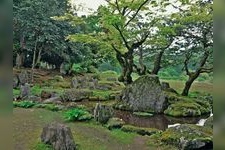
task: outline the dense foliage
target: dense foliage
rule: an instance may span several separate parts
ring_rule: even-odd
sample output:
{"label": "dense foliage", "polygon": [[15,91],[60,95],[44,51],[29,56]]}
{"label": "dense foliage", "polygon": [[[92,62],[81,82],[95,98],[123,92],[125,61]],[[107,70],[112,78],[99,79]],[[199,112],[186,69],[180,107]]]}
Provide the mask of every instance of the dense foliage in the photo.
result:
{"label": "dense foliage", "polygon": [[13,61],[15,67],[29,67],[34,68],[39,67],[51,69],[60,69],[62,74],[95,73],[102,71],[113,70],[120,74],[119,80],[125,84],[130,84],[133,80],[132,76],[135,72],[139,76],[147,74],[156,74],[164,78],[187,80],[182,95],[187,95],[192,84],[196,80],[201,76],[201,80],[211,79],[213,68],[213,59],[212,55],[213,51],[212,30],[213,25],[212,18],[212,1],[194,0],[168,0],[162,1],[140,0],[131,1],[123,0],[105,0],[107,5],[102,5],[94,12],[86,16],[78,16],[76,12],[78,7],[65,0],[60,1],[54,0],[44,1],[32,0],[26,0],[22,1],[14,1],[13,7],[14,11],[13,25],[14,25]]}

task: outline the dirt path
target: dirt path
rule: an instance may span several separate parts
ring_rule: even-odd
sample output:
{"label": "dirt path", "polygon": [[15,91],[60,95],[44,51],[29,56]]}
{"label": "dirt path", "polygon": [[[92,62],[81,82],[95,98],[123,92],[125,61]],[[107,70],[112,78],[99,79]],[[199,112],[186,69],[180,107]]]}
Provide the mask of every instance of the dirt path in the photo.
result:
{"label": "dirt path", "polygon": [[[73,133],[76,144],[78,144],[80,150],[139,150],[146,150],[148,149],[146,145],[148,137],[138,136],[140,135],[134,135],[120,131],[113,132],[99,125],[92,124],[86,123],[65,123],[70,126]],[[33,147],[39,142],[40,138],[39,139],[43,126],[46,124],[53,121],[62,122],[62,117],[59,112],[52,112],[47,110],[41,109],[29,109],[15,108],[13,114],[13,121],[14,133],[13,131],[14,149],[17,150],[33,150]]]}

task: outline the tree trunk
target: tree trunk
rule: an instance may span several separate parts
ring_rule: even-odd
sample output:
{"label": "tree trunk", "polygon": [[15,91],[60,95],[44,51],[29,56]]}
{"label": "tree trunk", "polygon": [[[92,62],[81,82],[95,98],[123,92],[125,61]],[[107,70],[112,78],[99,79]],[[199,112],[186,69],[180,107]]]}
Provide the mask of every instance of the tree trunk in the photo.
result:
{"label": "tree trunk", "polygon": [[133,71],[133,59],[132,55],[122,55],[121,53],[117,52],[116,56],[122,68],[122,71],[120,77],[118,79],[119,81],[124,83],[125,85],[130,84],[132,83],[132,79],[131,75]]}
{"label": "tree trunk", "polygon": [[41,48],[38,53],[37,59],[34,67],[40,68],[38,67],[40,67],[40,63],[42,50]]}
{"label": "tree trunk", "polygon": [[188,96],[189,92],[190,89],[193,83],[198,77],[200,74],[199,70],[198,72],[197,70],[196,72],[189,75],[189,79],[186,81],[185,86],[183,90],[181,95],[184,96]]}
{"label": "tree trunk", "polygon": [[19,53],[21,54],[17,53],[16,62],[16,66],[18,69],[22,67],[24,63],[24,53]]}
{"label": "tree trunk", "polygon": [[164,51],[165,50],[162,50],[156,55],[154,63],[154,67],[151,73],[152,74],[153,74],[157,75],[159,71],[161,68],[161,62]]}
{"label": "tree trunk", "polygon": [[34,70],[36,63],[35,64],[36,60],[36,56],[37,46],[37,40],[36,38],[35,45],[33,54],[33,58],[31,72],[31,81],[33,84],[34,80]]}

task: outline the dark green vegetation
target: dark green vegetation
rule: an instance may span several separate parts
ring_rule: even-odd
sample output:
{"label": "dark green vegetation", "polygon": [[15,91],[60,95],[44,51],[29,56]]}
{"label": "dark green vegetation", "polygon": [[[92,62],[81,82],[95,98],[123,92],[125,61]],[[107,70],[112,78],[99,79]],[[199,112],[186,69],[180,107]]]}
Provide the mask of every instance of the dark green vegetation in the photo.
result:
{"label": "dark green vegetation", "polygon": [[[15,148],[20,149],[50,150],[52,148],[40,142],[39,136],[44,125],[53,121],[64,123],[70,127],[79,149],[89,150],[142,149],[153,149],[171,150],[179,148],[197,148],[206,142],[206,146],[212,147],[212,135],[211,130],[213,117],[206,123],[208,127],[198,127],[184,124],[176,128],[168,129],[164,132],[153,128],[143,127],[141,123],[136,126],[128,123],[113,115],[106,124],[97,123],[95,107],[97,103],[101,103],[108,107],[128,111],[137,118],[146,119],[154,118],[158,113],[165,117],[170,117],[175,120],[181,117],[195,117],[211,114],[213,101],[212,99],[213,41],[212,1],[192,0],[164,1],[159,2],[148,0],[106,0],[106,5],[102,5],[88,15],[79,16],[80,7],[75,0],[74,4],[69,0],[50,0],[46,1],[34,0],[15,0],[13,4],[13,88],[14,124],[15,130],[14,134]],[[163,90],[163,82],[168,82],[170,86]],[[169,7],[173,7],[175,11],[168,11]],[[179,143],[181,138],[187,145]],[[185,130],[184,134],[179,134],[181,130]],[[158,84],[149,85],[150,81]],[[188,132],[194,132],[190,136]],[[152,80],[154,76],[158,79]]]}
{"label": "dark green vegetation", "polygon": [[79,108],[76,108],[69,110],[65,112],[64,117],[66,120],[67,121],[83,121],[92,119],[92,115],[87,111],[83,109]]}

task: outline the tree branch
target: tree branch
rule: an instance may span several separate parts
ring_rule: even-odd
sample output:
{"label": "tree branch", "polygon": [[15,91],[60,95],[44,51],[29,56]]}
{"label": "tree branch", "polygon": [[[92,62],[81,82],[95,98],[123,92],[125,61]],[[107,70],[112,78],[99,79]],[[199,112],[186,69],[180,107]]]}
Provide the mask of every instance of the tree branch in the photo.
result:
{"label": "tree branch", "polygon": [[188,67],[188,63],[191,57],[191,55],[190,54],[186,54],[186,58],[184,62],[184,68],[186,72],[186,73],[189,77],[191,74]]}
{"label": "tree branch", "polygon": [[142,39],[139,41],[132,44],[131,48],[134,49],[138,48],[138,47],[144,43],[147,39],[150,33],[149,32],[147,33],[146,34],[143,39]]}
{"label": "tree branch", "polygon": [[128,48],[126,49],[130,49],[130,47],[125,37],[122,32],[122,31],[117,24],[112,25],[119,31],[121,38],[122,36],[123,42],[124,42],[126,47]]}
{"label": "tree branch", "polygon": [[134,14],[128,21],[124,26],[124,27],[128,26],[131,21],[135,18],[143,6],[148,2],[149,2],[149,0],[145,0],[138,8],[136,12]]}

